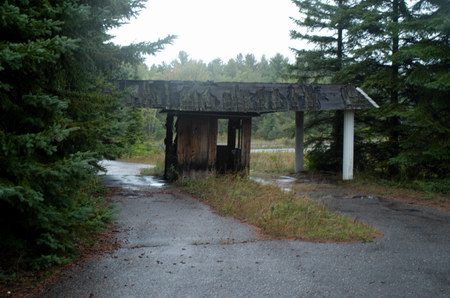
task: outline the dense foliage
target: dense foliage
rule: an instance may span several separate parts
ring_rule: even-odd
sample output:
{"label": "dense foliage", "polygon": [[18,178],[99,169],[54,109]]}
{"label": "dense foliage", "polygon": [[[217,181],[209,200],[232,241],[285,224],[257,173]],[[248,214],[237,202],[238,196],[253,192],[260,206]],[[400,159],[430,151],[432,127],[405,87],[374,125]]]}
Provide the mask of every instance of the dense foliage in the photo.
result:
{"label": "dense foliage", "polygon": [[99,196],[99,186],[96,176],[98,159],[105,157],[114,157],[124,152],[126,145],[135,141],[134,130],[136,125],[132,112],[123,107],[108,82],[124,63],[132,64],[141,62],[142,54],[154,53],[172,40],[170,36],[155,43],[142,43],[121,47],[111,44],[107,31],[133,16],[142,8],[142,1],[105,0],[95,1],[64,0],[58,1],[24,1],[3,1],[0,5],[0,124],[0,267],[2,272],[13,266],[15,270],[30,267],[40,268],[64,262],[73,255],[77,247],[91,232],[101,228],[109,217],[105,204]]}
{"label": "dense foliage", "polygon": [[[348,61],[349,55],[346,45],[348,41],[344,32],[349,25],[349,17],[346,4],[342,1],[333,1],[312,0],[308,1],[293,1],[298,7],[302,18],[294,20],[296,24],[302,28],[308,28],[308,32],[292,30],[291,38],[304,40],[315,47],[309,50],[301,49],[295,50],[297,59],[295,64],[291,68],[293,77],[302,83],[338,84],[345,83],[337,74]],[[306,144],[314,149],[309,154],[310,165],[322,170],[337,171],[341,170],[343,139],[343,111],[323,111],[307,117],[307,128],[309,132]]]}
{"label": "dense foliage", "polygon": [[[319,78],[324,82],[330,81],[360,85],[380,105],[381,109],[357,114],[357,123],[360,123],[356,147],[357,165],[360,169],[385,177],[395,177],[399,179],[429,181],[428,185],[440,186],[436,190],[449,191],[450,126],[450,45],[450,2],[443,0],[419,0],[415,1],[393,0],[380,1],[366,0],[336,0],[332,1],[314,0],[293,1],[299,8],[300,16],[296,22],[300,30],[292,32],[292,37],[311,41],[317,46],[311,50],[299,50],[295,69],[297,78],[312,80]],[[330,137],[313,151],[322,168],[327,166],[327,159],[322,157],[331,150]],[[311,126],[316,128],[323,123],[315,122]]]}

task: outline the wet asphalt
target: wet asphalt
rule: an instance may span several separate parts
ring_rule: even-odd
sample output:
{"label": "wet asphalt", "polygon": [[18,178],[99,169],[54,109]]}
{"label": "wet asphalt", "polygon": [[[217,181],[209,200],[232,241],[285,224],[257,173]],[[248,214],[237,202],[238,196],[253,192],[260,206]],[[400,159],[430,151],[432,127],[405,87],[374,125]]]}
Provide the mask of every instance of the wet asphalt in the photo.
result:
{"label": "wet asphalt", "polygon": [[119,235],[123,243],[122,247],[112,253],[84,261],[63,272],[56,282],[45,290],[43,297],[450,297],[450,214],[430,208],[373,197],[348,197],[336,196],[327,198],[323,201],[332,208],[377,227],[385,236],[368,243],[314,243],[299,241],[265,241],[259,237],[256,229],[233,219],[219,216],[212,212],[209,207],[190,197],[164,186],[161,181],[150,178],[135,176],[140,165],[112,162],[108,166],[111,170],[104,178],[106,185],[123,187],[112,199],[119,211],[118,221],[121,231]]}

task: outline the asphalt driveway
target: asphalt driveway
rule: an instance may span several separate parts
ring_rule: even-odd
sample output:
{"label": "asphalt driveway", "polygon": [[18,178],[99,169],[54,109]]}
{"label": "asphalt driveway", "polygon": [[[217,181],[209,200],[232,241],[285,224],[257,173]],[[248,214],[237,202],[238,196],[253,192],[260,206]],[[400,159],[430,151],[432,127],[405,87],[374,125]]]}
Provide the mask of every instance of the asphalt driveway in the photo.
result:
{"label": "asphalt driveway", "polygon": [[334,197],[325,200],[329,206],[375,226],[384,233],[383,237],[369,243],[313,243],[298,241],[263,241],[254,228],[230,218],[225,218],[215,214],[205,205],[190,197],[173,190],[165,188],[156,180],[135,176],[135,165],[112,163],[108,167],[114,168],[105,179],[106,183],[123,188],[113,199],[119,210],[120,237],[123,242],[122,247],[113,253],[85,261],[62,273],[60,278],[42,294],[46,297],[450,297],[450,215],[435,209],[370,197]]}

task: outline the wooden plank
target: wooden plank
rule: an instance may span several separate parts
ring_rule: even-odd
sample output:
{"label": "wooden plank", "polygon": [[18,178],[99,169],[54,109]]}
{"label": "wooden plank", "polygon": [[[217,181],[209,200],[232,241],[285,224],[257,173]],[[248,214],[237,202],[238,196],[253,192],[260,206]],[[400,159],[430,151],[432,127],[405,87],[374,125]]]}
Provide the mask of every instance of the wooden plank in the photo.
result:
{"label": "wooden plank", "polygon": [[245,113],[261,113],[282,111],[331,110],[346,110],[365,109],[373,107],[373,102],[351,85],[316,85],[281,83],[242,83],[179,81],[151,81],[123,80],[117,82],[118,89],[127,90],[128,96],[124,99],[128,105],[139,107],[149,107],[168,110],[179,111]]}
{"label": "wooden plank", "polygon": [[168,113],[170,114],[167,114],[166,123],[166,136],[164,141],[165,145],[165,160],[164,179],[168,180],[172,180],[176,178],[171,175],[174,173],[170,173],[170,169],[172,169],[177,166],[176,165],[176,154],[173,142],[173,124],[174,118],[173,114]]}
{"label": "wooden plank", "polygon": [[247,173],[248,175],[250,168],[250,162],[251,140],[251,133],[252,119],[253,118],[250,117],[246,118],[242,118],[242,123],[241,144],[242,148],[241,149],[241,170]]}
{"label": "wooden plank", "polygon": [[208,126],[209,130],[208,135],[208,169],[211,170],[215,167],[216,162],[217,150],[217,145],[218,123],[218,119],[215,117],[209,117],[209,122]]}
{"label": "wooden plank", "polygon": [[190,148],[190,139],[191,123],[190,118],[186,117],[178,117],[177,134],[177,155],[178,165],[181,170],[187,165],[189,158],[189,154],[187,150]]}
{"label": "wooden plank", "polygon": [[177,133],[178,141],[177,148],[178,165],[183,176],[192,176],[196,172],[203,172],[211,170],[215,166],[216,156],[217,130],[217,119],[212,117],[204,116],[199,116],[195,117],[189,116],[179,116]]}

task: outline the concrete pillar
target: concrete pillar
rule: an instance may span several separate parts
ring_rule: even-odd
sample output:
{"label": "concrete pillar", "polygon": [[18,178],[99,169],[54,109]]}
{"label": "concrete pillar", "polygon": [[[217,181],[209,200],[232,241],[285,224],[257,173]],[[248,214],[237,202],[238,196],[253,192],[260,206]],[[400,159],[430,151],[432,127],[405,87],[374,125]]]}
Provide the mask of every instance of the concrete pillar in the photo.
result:
{"label": "concrete pillar", "polygon": [[354,111],[350,110],[346,110],[344,113],[344,121],[343,144],[343,172],[342,174],[343,180],[353,180],[353,171],[354,149]]}
{"label": "concrete pillar", "polygon": [[296,123],[295,128],[296,126],[295,133],[295,172],[298,173],[304,170],[304,112],[302,111],[298,111],[297,110],[295,119]]}

